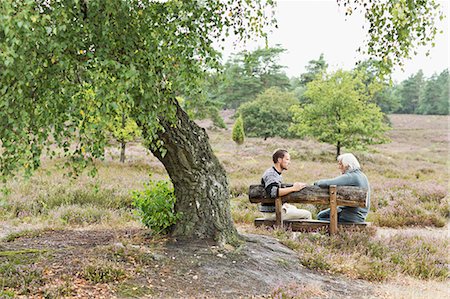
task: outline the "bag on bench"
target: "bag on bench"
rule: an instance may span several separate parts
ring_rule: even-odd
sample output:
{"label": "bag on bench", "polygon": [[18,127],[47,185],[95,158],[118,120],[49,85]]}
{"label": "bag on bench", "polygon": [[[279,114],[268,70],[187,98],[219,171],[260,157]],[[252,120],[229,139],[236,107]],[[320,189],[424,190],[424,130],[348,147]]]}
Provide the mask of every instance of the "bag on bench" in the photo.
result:
{"label": "bag on bench", "polygon": [[[282,212],[282,219],[284,220],[305,219],[312,219],[312,215],[310,211],[303,209],[298,209],[296,206],[286,203],[282,206],[281,214]],[[264,215],[264,219],[269,220],[274,220],[277,218],[276,217],[275,213],[263,213]]]}

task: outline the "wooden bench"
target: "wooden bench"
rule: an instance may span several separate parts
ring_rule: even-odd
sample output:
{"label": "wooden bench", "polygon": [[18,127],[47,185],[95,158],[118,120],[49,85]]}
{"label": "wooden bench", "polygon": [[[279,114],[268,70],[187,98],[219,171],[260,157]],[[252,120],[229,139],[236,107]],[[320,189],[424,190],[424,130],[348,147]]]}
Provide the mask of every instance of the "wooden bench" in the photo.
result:
{"label": "wooden bench", "polygon": [[[317,186],[308,186],[300,191],[291,193],[285,196],[274,199],[267,197],[263,185],[251,185],[249,188],[249,199],[251,203],[271,203],[275,205],[275,220],[267,220],[263,218],[258,218],[254,221],[256,226],[275,226],[279,227],[286,226],[290,228],[294,231],[301,231],[313,228],[318,229],[324,227],[329,227],[330,234],[335,234],[338,230],[338,223],[337,206],[362,207],[366,207],[366,201],[367,189],[349,186],[337,186],[333,185],[328,188],[321,188]],[[329,205],[330,209],[330,221],[308,220],[291,220],[283,221],[281,211],[283,203],[298,203],[320,205]],[[370,224],[364,221],[363,223],[339,223],[340,226],[366,226]]]}

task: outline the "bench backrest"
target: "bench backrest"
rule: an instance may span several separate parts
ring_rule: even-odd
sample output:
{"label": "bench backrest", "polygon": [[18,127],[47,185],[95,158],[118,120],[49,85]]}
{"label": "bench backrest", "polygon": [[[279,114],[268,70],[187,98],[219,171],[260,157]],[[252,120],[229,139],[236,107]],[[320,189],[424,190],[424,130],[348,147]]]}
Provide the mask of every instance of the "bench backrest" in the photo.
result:
{"label": "bench backrest", "polygon": [[[291,193],[281,198],[283,202],[294,203],[324,204],[325,205],[330,203],[330,199],[329,188],[321,188],[317,186],[308,186],[300,191]],[[341,206],[360,207],[366,207],[367,189],[350,186],[337,186],[337,193],[336,195],[337,205]],[[267,196],[263,185],[251,185],[249,188],[249,199],[251,203],[275,203],[275,200],[268,197]]]}

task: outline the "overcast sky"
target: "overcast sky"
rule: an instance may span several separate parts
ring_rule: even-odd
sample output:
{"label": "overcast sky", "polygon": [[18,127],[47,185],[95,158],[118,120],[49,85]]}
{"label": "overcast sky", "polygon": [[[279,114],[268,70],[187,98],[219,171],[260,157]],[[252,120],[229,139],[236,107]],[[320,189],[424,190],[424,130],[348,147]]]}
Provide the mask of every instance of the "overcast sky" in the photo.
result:
{"label": "overcast sky", "polygon": [[[288,76],[297,76],[305,71],[305,67],[310,60],[317,59],[322,52],[330,69],[335,70],[339,68],[350,70],[361,57],[356,51],[358,47],[362,46],[365,38],[365,31],[362,27],[365,18],[361,15],[354,14],[346,19],[344,8],[337,5],[336,0],[279,0],[276,11],[276,16],[279,28],[274,30],[269,39],[269,47],[279,44],[288,51],[280,56],[280,64],[287,66],[285,70]],[[439,73],[449,66],[449,32],[450,22],[449,5],[448,1],[439,1],[447,18],[437,26],[445,32],[439,35],[435,41],[436,46],[431,49],[430,56],[426,57],[426,49],[419,48],[419,54],[406,62],[403,73],[399,68],[394,71],[393,78],[397,82],[403,80],[422,69],[427,77],[431,76],[435,72]],[[252,50],[264,46],[264,41],[259,42],[250,42],[245,49]],[[242,51],[243,47],[237,48],[228,45],[224,54],[227,58],[229,53]]]}

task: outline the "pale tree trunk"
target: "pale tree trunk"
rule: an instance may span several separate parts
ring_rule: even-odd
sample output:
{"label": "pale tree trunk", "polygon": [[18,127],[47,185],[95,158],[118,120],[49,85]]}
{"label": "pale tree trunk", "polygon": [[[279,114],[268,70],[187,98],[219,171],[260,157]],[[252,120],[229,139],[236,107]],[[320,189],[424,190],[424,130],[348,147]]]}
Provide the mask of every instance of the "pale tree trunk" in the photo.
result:
{"label": "pale tree trunk", "polygon": [[341,146],[341,142],[339,141],[338,140],[336,147],[336,159],[340,154]]}
{"label": "pale tree trunk", "polygon": [[123,163],[125,162],[125,156],[126,146],[126,142],[122,139],[120,142],[121,146],[120,157],[120,162]]}
{"label": "pale tree trunk", "polygon": [[[122,138],[120,141],[121,148],[120,157],[120,162],[123,163],[125,162],[125,155],[126,145],[125,138]],[[122,112],[122,121],[121,126],[122,130],[124,130],[126,126],[126,121],[125,114],[126,113]]]}
{"label": "pale tree trunk", "polygon": [[[152,150],[153,154],[162,162],[170,177],[174,186],[176,199],[175,210],[182,213],[182,217],[173,228],[172,233],[174,237],[193,239],[213,239],[221,244],[238,242],[238,235],[232,221],[230,209],[229,194],[226,172],[212,151],[206,131],[188,118],[187,114],[175,103],[177,108],[175,125],[163,120],[160,122],[165,130],[157,135],[164,143],[164,147],[167,151],[163,157],[159,150]],[[143,133],[145,138],[145,129]]]}

